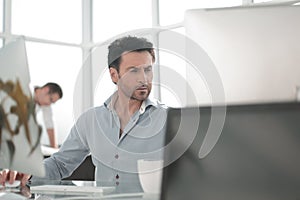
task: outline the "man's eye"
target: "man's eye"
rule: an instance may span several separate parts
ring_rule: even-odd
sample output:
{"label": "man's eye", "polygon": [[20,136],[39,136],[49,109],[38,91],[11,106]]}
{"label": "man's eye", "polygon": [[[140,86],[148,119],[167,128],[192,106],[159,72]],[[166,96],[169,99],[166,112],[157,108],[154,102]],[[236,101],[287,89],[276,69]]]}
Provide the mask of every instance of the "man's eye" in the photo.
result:
{"label": "man's eye", "polygon": [[145,72],[151,72],[152,70],[152,68],[147,68],[146,67]]}
{"label": "man's eye", "polygon": [[137,72],[139,70],[135,69],[131,69],[130,72]]}

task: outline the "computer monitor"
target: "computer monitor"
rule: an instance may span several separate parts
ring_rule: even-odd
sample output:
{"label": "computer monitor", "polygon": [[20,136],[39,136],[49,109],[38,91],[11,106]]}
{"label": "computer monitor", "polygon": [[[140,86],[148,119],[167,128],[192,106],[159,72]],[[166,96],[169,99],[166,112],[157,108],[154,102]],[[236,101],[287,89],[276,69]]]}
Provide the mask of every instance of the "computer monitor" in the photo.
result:
{"label": "computer monitor", "polygon": [[[227,107],[225,122],[220,136],[214,148],[203,158],[199,158],[199,149],[203,145],[203,141],[211,121],[211,113],[212,107],[207,107],[173,108],[168,111],[166,140],[166,145],[171,144],[169,148],[165,151],[165,164],[176,158],[179,149],[189,143],[186,138],[195,138],[187,149],[179,158],[163,169],[162,195],[161,200],[168,200],[197,199],[206,200],[227,200],[254,199],[258,200],[293,199],[299,199],[300,197],[300,120],[300,103],[286,103],[259,104],[245,105],[232,105]],[[193,124],[189,121],[195,121],[195,114],[199,113],[200,119],[198,124]],[[216,115],[224,113],[215,112]],[[198,127],[196,132],[192,130]],[[176,142],[172,142],[176,136]]]}
{"label": "computer monitor", "polygon": [[0,169],[9,169],[18,171],[24,173],[40,176],[44,176],[44,168],[42,163],[43,157],[40,147],[40,129],[35,119],[35,110],[31,92],[29,87],[30,79],[27,57],[24,38],[22,37],[18,37],[20,38],[14,39],[0,50]]}
{"label": "computer monitor", "polygon": [[[243,6],[228,8],[202,9],[191,9],[186,11],[184,21],[184,26],[186,31],[186,35],[190,38],[204,50],[213,62],[219,74],[224,87],[225,96],[226,102],[231,104],[267,102],[280,102],[296,100],[297,90],[300,86],[300,24],[298,19],[300,18],[300,5],[291,6],[283,5],[263,6]],[[211,105],[211,100],[210,92],[203,80],[195,75],[195,71],[192,67],[188,67],[186,76],[191,85],[197,86],[193,92],[199,99],[200,105]],[[187,42],[186,50],[187,55],[194,54],[193,45]],[[191,101],[189,105],[198,105]],[[206,67],[199,65],[200,69]]]}

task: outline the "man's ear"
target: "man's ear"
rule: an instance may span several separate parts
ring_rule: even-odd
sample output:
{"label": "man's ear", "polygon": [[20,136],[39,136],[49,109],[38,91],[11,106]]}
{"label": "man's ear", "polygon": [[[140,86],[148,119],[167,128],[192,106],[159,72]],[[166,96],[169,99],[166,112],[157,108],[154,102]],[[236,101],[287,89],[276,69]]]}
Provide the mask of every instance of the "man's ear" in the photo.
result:
{"label": "man's ear", "polygon": [[110,66],[109,70],[111,78],[113,82],[113,83],[117,84],[118,80],[119,80],[119,76],[117,70],[115,68],[111,67]]}

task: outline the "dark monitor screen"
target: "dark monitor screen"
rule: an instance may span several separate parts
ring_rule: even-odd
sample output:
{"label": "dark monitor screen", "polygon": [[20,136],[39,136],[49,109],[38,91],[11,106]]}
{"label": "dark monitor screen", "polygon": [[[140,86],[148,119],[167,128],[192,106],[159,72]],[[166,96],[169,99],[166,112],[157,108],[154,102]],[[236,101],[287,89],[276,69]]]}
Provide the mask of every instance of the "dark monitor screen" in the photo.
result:
{"label": "dark monitor screen", "polygon": [[[188,121],[192,121],[195,117],[193,113],[196,111],[200,113],[199,127],[195,138],[192,143],[179,159],[164,168],[161,199],[168,200],[187,199],[216,200],[220,199],[224,200],[257,199],[269,200],[280,199],[300,199],[300,103],[278,103],[274,104],[244,105],[227,106],[225,122],[220,136],[216,144],[209,154],[203,158],[199,159],[199,151],[211,120],[211,107],[175,108],[168,110],[166,145],[171,143],[177,134],[181,134],[188,137],[194,133],[188,129],[189,125],[179,130],[180,124],[183,120]],[[165,163],[173,159],[178,150],[188,142],[183,140],[186,137],[181,137],[181,141],[177,139],[165,153]]]}

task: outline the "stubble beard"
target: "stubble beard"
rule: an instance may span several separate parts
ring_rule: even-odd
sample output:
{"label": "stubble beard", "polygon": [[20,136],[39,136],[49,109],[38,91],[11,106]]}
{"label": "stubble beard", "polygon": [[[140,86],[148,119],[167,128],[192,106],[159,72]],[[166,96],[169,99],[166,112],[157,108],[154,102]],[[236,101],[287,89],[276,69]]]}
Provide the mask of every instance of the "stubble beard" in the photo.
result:
{"label": "stubble beard", "polygon": [[140,91],[136,88],[132,89],[134,90],[129,90],[125,88],[123,88],[121,87],[122,92],[131,100],[139,101],[143,101],[148,98],[149,95],[151,90],[151,86],[150,88],[148,84],[146,91]]}
{"label": "stubble beard", "polygon": [[[143,101],[148,98],[149,94],[149,87],[146,93],[146,91],[137,91],[135,90],[131,96],[130,94],[130,99],[133,100],[139,101]],[[135,92],[139,93],[137,96],[135,93]]]}

